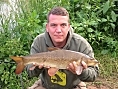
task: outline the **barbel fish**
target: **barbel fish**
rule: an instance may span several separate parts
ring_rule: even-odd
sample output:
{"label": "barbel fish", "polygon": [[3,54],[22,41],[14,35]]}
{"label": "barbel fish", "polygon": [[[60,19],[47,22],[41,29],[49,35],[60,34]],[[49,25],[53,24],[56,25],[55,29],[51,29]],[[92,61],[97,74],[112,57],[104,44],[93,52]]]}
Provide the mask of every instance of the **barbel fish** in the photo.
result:
{"label": "barbel fish", "polygon": [[84,61],[87,65],[88,66],[94,66],[99,63],[98,62],[95,58],[90,57],[87,55],[82,53],[69,50],[59,49],[57,50],[51,51],[39,53],[34,54],[26,56],[11,56],[10,58],[14,60],[17,64],[15,73],[18,74],[20,74],[23,70],[25,66],[32,63],[36,63],[37,65],[44,64],[42,65],[47,66],[54,67],[60,69],[67,69],[68,64],[73,62],[74,61],[78,64],[76,65],[81,65],[81,61]]}

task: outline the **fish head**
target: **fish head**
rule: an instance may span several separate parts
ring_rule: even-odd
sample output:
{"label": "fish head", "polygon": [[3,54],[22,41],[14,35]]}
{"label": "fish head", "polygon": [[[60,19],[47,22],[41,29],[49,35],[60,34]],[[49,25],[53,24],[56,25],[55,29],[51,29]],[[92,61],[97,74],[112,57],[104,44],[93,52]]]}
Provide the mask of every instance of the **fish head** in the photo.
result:
{"label": "fish head", "polygon": [[95,66],[99,64],[99,62],[94,58],[87,55],[86,55],[82,57],[82,61],[84,61],[87,65],[88,66]]}
{"label": "fish head", "polygon": [[99,64],[99,62],[94,58],[90,58],[92,59],[88,60],[88,64],[86,65],[91,66],[95,66]]}

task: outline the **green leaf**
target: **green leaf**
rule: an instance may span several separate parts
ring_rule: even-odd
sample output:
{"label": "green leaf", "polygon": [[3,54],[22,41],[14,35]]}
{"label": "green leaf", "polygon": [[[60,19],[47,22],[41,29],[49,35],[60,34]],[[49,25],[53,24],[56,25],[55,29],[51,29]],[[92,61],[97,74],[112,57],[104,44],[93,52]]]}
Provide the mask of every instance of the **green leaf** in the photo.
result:
{"label": "green leaf", "polygon": [[91,5],[87,4],[86,5],[85,7],[88,9],[91,9]]}
{"label": "green leaf", "polygon": [[112,28],[115,29],[115,24],[111,23],[110,23]]}
{"label": "green leaf", "polygon": [[92,28],[88,28],[87,32],[88,31],[89,32],[93,32],[94,30]]}
{"label": "green leaf", "polygon": [[114,22],[116,22],[116,17],[117,17],[114,11],[111,12],[111,17]]}
{"label": "green leaf", "polygon": [[2,74],[4,70],[4,65],[2,64],[0,64],[0,74]]}
{"label": "green leaf", "polygon": [[103,50],[102,49],[101,54],[107,54],[108,52],[108,50]]}
{"label": "green leaf", "polygon": [[102,22],[107,22],[107,19],[103,18],[102,19],[101,18]]}
{"label": "green leaf", "polygon": [[103,7],[103,14],[105,14],[108,10],[110,8],[109,3],[109,1],[107,1]]}

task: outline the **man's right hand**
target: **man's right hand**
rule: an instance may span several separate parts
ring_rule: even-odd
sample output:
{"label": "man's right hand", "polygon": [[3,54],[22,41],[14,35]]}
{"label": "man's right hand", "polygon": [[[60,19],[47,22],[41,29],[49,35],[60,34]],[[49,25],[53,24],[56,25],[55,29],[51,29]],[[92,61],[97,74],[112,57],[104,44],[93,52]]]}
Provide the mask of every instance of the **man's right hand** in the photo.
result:
{"label": "man's right hand", "polygon": [[[56,74],[56,72],[60,69],[56,68],[47,66],[45,66],[45,68],[48,68],[48,72],[49,76],[52,76]],[[39,64],[41,65],[34,63],[33,64],[33,65],[30,69],[30,70],[34,70],[36,66],[37,68],[37,65],[39,69],[43,68],[44,66],[43,64]]]}
{"label": "man's right hand", "polygon": [[31,63],[34,65],[30,68],[30,70],[34,70],[37,65],[39,69],[43,68],[45,66],[42,64],[39,65],[35,63]]}

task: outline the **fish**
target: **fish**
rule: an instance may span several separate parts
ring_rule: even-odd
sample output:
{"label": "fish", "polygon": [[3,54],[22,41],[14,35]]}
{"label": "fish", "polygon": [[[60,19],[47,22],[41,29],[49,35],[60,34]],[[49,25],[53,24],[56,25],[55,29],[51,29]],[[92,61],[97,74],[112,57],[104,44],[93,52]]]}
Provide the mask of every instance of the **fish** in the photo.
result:
{"label": "fish", "polygon": [[25,56],[10,56],[10,58],[14,60],[17,63],[15,72],[16,74],[20,74],[28,64],[37,63],[35,64],[39,65],[43,64],[45,68],[46,66],[53,67],[59,69],[67,69],[67,66],[70,65],[68,64],[74,62],[75,61],[79,67],[80,64],[81,66],[81,61],[84,61],[87,65],[88,66],[94,66],[99,63],[96,59],[87,55],[83,53],[69,50],[61,49],[55,49],[55,47],[53,51],[53,48],[50,48],[48,49],[52,51],[43,52],[29,55]]}

